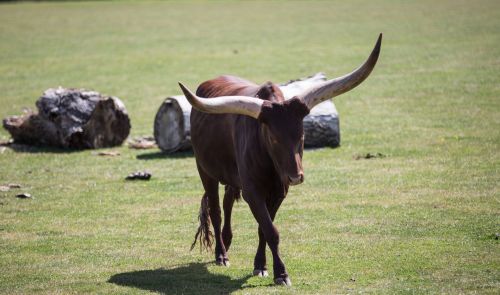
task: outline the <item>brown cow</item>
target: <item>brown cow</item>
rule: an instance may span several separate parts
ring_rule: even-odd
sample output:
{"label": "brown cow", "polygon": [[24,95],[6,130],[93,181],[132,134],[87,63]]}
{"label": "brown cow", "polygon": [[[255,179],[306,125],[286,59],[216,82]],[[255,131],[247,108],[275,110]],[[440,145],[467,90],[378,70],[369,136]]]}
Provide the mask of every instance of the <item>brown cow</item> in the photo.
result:
{"label": "brown cow", "polygon": [[[298,96],[285,101],[282,93],[277,85],[269,82],[261,86],[236,77],[223,76],[202,83],[194,94],[179,82],[180,87],[193,107],[191,115],[191,137],[198,170],[205,192],[201,202],[200,215],[200,226],[195,237],[194,246],[197,240],[206,247],[210,247],[212,243],[212,234],[210,230],[210,219],[213,225],[215,238],[215,256],[217,264],[227,266],[229,262],[227,254],[232,238],[230,219],[232,207],[235,199],[239,198],[241,189],[244,198],[258,223],[259,244],[254,261],[254,275],[267,276],[265,249],[266,241],[272,253],[273,261],[274,280],[276,284],[291,285],[289,277],[279,253],[279,234],[273,223],[277,210],[287,194],[289,186],[302,183],[304,179],[302,160],[304,138],[303,127],[303,119],[316,104],[348,91],[366,79],[376,64],[380,50],[382,35],[380,34],[372,53],[363,65],[349,74],[335,79],[326,81]],[[226,185],[226,189],[223,202],[224,214],[224,227],[221,231],[221,211],[219,203],[218,188],[219,183]]]}

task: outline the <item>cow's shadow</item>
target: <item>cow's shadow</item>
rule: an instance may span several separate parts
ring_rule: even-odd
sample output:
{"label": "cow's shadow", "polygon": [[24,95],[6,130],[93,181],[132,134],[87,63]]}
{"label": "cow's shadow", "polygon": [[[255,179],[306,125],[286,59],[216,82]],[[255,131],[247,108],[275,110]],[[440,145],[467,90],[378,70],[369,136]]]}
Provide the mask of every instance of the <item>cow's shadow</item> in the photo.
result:
{"label": "cow's shadow", "polygon": [[151,270],[142,270],[116,274],[107,281],[117,285],[131,287],[163,294],[227,294],[243,288],[250,275],[239,279],[233,279],[227,275],[210,273],[207,268],[208,263],[193,263],[169,269],[162,268]]}

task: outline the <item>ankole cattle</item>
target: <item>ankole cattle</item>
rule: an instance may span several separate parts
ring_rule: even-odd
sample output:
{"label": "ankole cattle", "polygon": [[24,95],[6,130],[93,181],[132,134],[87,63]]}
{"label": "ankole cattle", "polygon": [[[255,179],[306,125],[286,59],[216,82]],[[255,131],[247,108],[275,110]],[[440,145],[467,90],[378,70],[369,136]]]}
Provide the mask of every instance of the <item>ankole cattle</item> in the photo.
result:
{"label": "ankole cattle", "polygon": [[[274,278],[275,284],[292,285],[279,251],[279,233],[273,222],[276,213],[287,193],[290,185],[297,185],[304,181],[302,159],[304,139],[303,126],[303,119],[315,105],[353,89],[369,76],[377,61],[380,51],[382,35],[380,35],[375,46],[368,59],[359,68],[344,76],[324,82],[286,101],[278,86],[269,82],[260,86],[237,77],[223,76],[202,83],[194,94],[180,82],[179,84],[186,97],[193,107],[191,115],[191,138],[198,170],[205,192],[202,198],[200,212],[200,224],[193,245],[198,241],[208,249],[215,238],[215,258],[217,264],[227,266],[229,262],[227,253],[231,244],[232,235],[230,218],[234,201],[242,194],[258,224],[259,241],[254,261],[254,275],[267,276],[265,249],[267,243],[272,253]],[[218,188],[219,183],[225,185],[225,192],[223,201],[224,217],[224,227],[221,228],[221,211],[219,203]],[[213,226],[213,235],[210,229],[210,222]]]}

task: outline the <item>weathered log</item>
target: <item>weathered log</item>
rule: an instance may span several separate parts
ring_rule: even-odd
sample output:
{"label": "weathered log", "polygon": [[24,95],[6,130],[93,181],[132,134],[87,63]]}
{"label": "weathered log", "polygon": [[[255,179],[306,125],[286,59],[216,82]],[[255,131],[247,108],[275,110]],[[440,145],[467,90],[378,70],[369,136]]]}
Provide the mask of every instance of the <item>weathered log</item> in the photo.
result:
{"label": "weathered log", "polygon": [[[190,134],[190,120],[191,106],[184,96],[179,95],[167,97],[157,112],[154,123],[154,137],[160,149],[165,152],[170,153],[177,151],[186,150],[191,148]],[[338,114],[334,104],[330,99],[313,108],[310,113],[304,120],[305,144],[306,147],[337,147],[340,143],[340,135]],[[305,89],[326,80],[326,75],[319,73],[307,78],[292,80],[279,86],[287,100],[300,93]]]}
{"label": "weathered log", "polygon": [[177,151],[187,150],[191,148],[190,131],[190,120],[191,106],[185,97],[182,95],[167,97],[160,107],[155,117],[154,124],[154,138],[160,149],[165,152],[170,153]]}
{"label": "weathered log", "polygon": [[14,142],[35,145],[45,145],[66,148],[75,148],[80,149],[109,147],[123,144],[130,131],[130,121],[124,105],[118,97],[106,97],[95,91],[89,91],[81,89],[67,89],[59,87],[46,90],[36,103],[38,114],[30,111],[22,115],[8,117],[3,120],[3,126],[11,135]]}
{"label": "weathered log", "polygon": [[[327,100],[312,108],[309,114],[304,119],[304,128],[305,138],[304,143],[305,147],[338,147],[340,144],[340,134],[338,113],[332,100]],[[293,80],[287,83],[280,85],[280,88],[283,93],[285,98],[289,99],[300,94],[306,89],[327,80],[327,77],[322,73],[317,73],[317,74],[303,79]]]}

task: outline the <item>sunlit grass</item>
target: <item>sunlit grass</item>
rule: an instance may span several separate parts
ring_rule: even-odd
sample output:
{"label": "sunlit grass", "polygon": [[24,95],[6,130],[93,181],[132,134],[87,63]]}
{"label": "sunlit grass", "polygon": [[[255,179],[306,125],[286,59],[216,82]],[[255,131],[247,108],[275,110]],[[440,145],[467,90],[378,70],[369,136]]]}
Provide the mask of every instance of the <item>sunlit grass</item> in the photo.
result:
{"label": "sunlit grass", "polygon": [[[497,293],[500,286],[500,248],[494,234],[499,233],[500,129],[500,5],[495,1],[361,1],[279,2],[152,2],[5,3],[0,5],[0,117],[21,113],[22,107],[34,107],[35,99],[49,86],[85,87],[122,98],[132,119],[132,136],[151,134],[154,115],[165,96],[179,93],[177,80],[192,86],[221,74],[234,74],[260,83],[269,80],[280,82],[322,71],[331,77],[345,74],[360,64],[369,53],[379,32],[385,33],[379,65],[364,85],[334,100],[341,116],[342,147],[306,151],[304,157],[306,183],[291,189],[275,220],[281,234],[281,250],[294,286],[289,289],[272,286],[272,277],[264,279],[249,277],[257,244],[257,226],[245,202],[236,203],[233,222],[234,240],[230,250],[231,268],[220,268],[210,263],[213,255],[189,250],[197,224],[197,213],[202,190],[194,162],[190,153],[171,156],[119,147],[120,157],[97,157],[89,151],[71,152],[35,148],[21,153],[8,149],[0,155],[0,184],[19,183],[34,199],[15,199],[16,191],[0,192],[0,291],[7,294],[48,293],[170,293],[217,294],[234,292],[244,294],[279,293]],[[154,176],[149,182],[124,182],[126,174],[147,168]],[[385,158],[355,160],[355,154],[383,153]],[[0,129],[0,138],[8,139],[7,131]]]}

